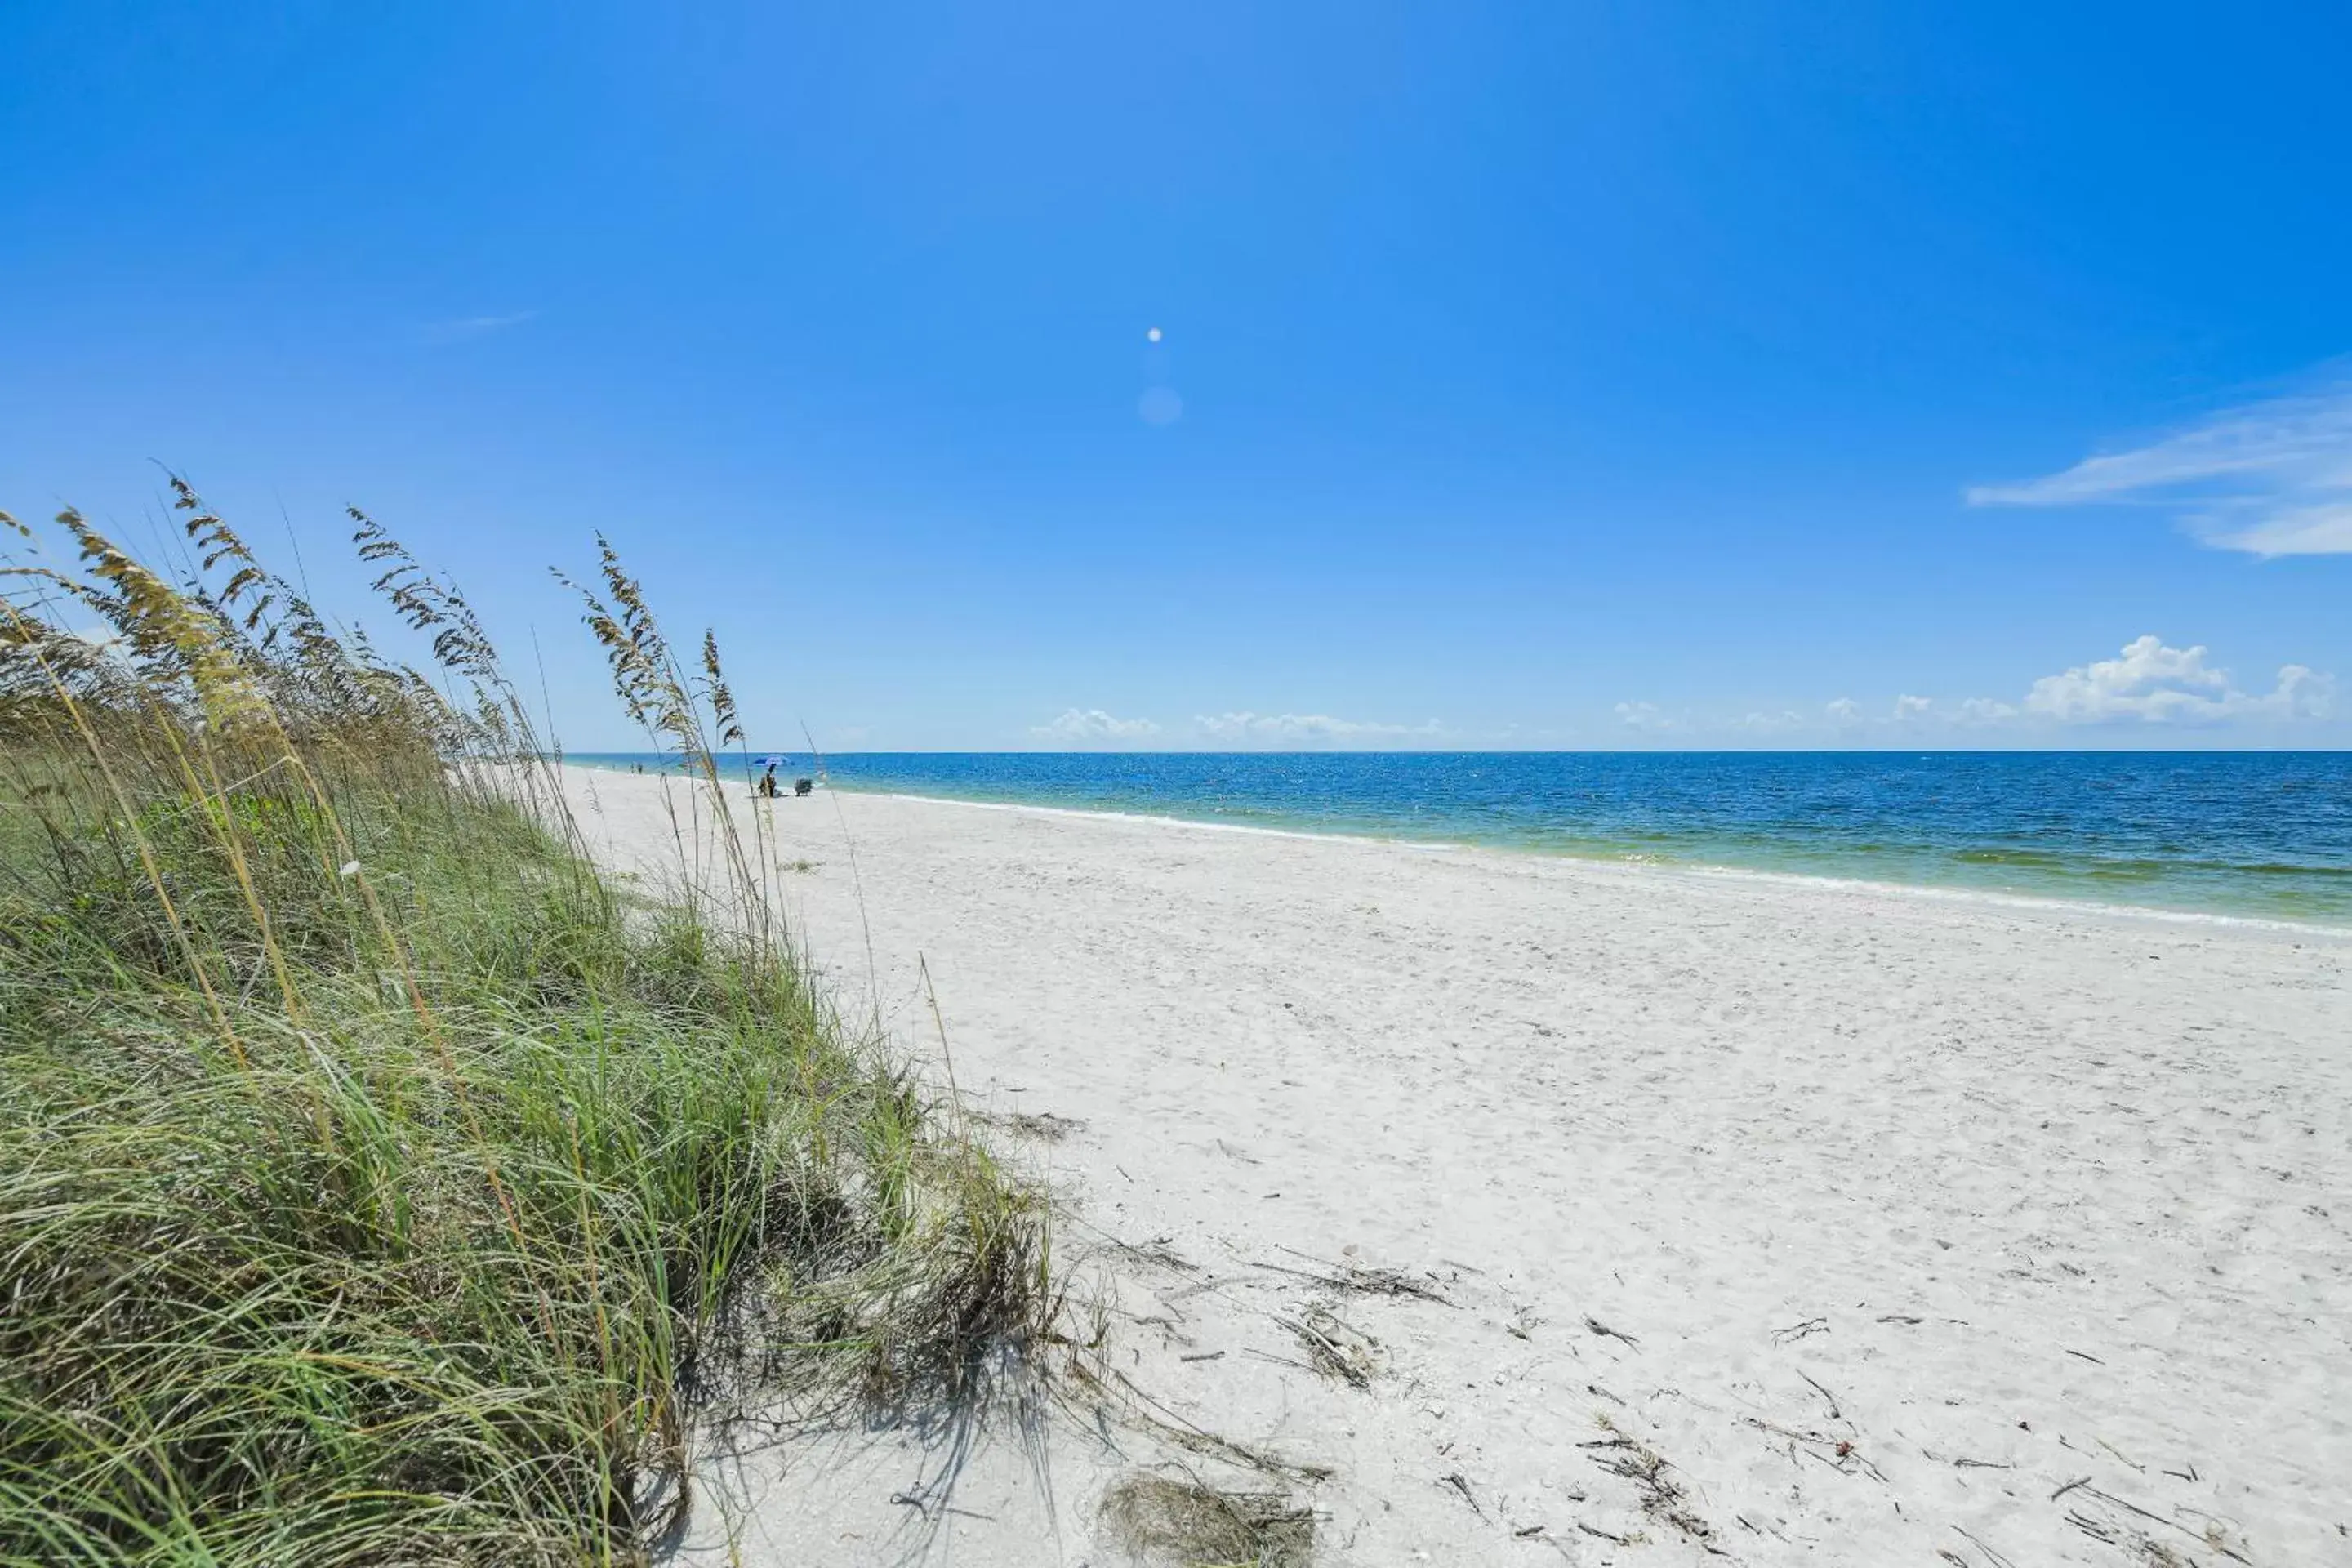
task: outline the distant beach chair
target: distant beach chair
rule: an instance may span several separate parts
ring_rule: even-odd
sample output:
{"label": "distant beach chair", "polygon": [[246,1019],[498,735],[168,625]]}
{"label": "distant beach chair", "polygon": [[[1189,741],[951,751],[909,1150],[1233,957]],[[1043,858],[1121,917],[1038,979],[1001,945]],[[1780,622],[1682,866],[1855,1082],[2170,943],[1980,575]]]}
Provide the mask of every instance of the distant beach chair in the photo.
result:
{"label": "distant beach chair", "polygon": [[800,777],[794,781],[793,791],[794,796],[805,796],[810,795],[814,788],[814,781],[807,777]]}

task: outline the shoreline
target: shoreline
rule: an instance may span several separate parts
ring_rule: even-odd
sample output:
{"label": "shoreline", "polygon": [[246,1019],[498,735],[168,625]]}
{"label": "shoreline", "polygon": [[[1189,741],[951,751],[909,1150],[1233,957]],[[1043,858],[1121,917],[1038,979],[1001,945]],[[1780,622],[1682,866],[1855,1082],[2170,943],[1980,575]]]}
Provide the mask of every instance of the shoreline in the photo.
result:
{"label": "shoreline", "polygon": [[[2092,896],[1948,881],[1910,881],[1640,853],[1545,847],[1538,845],[1221,821],[1151,810],[934,795],[831,779],[819,771],[820,787],[839,794],[967,808],[1128,821],[1281,838],[1387,846],[1421,853],[1461,853],[1521,858],[1541,862],[1696,877],[1748,879],[2020,909],[2305,934],[2324,939],[2352,940],[2352,915],[2336,919],[2158,903],[2135,903]],[[671,768],[635,774],[626,766],[564,759],[562,766],[628,776],[690,778]]]}
{"label": "shoreline", "polygon": [[1217,822],[1150,812],[997,801],[828,784],[843,793],[919,804],[1132,822],[1310,841],[1331,841],[1423,852],[1523,857],[1541,861],[1681,877],[1730,879],[2066,913],[2081,913],[2352,939],[2352,927],[2283,917],[2133,904],[1964,885],[1896,881],[1664,858],[1587,854],[1520,846]]}

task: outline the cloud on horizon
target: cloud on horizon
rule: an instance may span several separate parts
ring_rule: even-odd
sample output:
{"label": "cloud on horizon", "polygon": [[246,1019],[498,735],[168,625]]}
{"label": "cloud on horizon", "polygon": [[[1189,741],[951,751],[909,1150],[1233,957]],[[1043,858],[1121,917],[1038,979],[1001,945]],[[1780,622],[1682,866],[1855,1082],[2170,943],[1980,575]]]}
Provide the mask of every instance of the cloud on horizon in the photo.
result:
{"label": "cloud on horizon", "polygon": [[2209,724],[2246,717],[2284,720],[2326,718],[2332,709],[2335,679],[2297,664],[2282,667],[2270,694],[2255,694],[2239,689],[2226,671],[2210,665],[2205,647],[2168,647],[2156,635],[2144,635],[2126,646],[2116,658],[2095,662],[2036,680],[2024,700],[2023,711],[2069,724],[2148,723]]}
{"label": "cloud on horizon", "polygon": [[2114,658],[2095,660],[2036,679],[2017,701],[1975,696],[1956,701],[1902,692],[1886,709],[1872,710],[1845,695],[1825,703],[1812,719],[1794,709],[1756,710],[1729,721],[1673,717],[1649,702],[1619,702],[1613,711],[1626,729],[1648,736],[1738,732],[1756,737],[1831,735],[1850,741],[1875,734],[1890,744],[1922,741],[1939,729],[2024,738],[2058,730],[2220,727],[2242,722],[2272,726],[2323,722],[2337,717],[2336,678],[2296,663],[2282,666],[2267,691],[2249,690],[2212,660],[2203,644],[2178,648],[2152,633],[2129,641]]}
{"label": "cloud on horizon", "polygon": [[1646,734],[1668,733],[1682,728],[1681,721],[1649,701],[1622,701],[1614,705],[1613,713],[1627,729]]}
{"label": "cloud on horizon", "polygon": [[[1812,708],[1770,706],[1724,718],[1632,699],[1613,704],[1612,712],[1626,744],[1640,746],[1702,745],[1709,741],[1794,745],[2047,744],[2057,734],[2105,731],[2116,734],[2242,727],[2257,741],[2286,727],[2336,724],[2352,717],[2338,703],[2336,677],[2298,663],[2281,666],[2265,689],[2242,683],[2201,643],[2177,647],[2152,632],[2127,641],[2113,658],[2095,659],[2036,679],[2013,700],[1979,695],[1955,700],[1905,691],[1868,705],[1844,695]],[[1417,724],[1343,719],[1327,714],[1241,710],[1196,715],[1185,725],[1073,707],[1027,732],[1036,739],[1076,749],[1201,745],[1208,749],[1374,749],[1424,745],[1523,744],[1568,739],[1566,731],[1459,731],[1434,719]]]}
{"label": "cloud on horizon", "polygon": [[1215,715],[1195,715],[1193,723],[1203,736],[1212,740],[1270,745],[1293,744],[1320,746],[1418,738],[1434,740],[1446,734],[1445,727],[1433,718],[1418,726],[1375,721],[1351,721],[1321,714],[1261,714],[1244,710]]}
{"label": "cloud on horizon", "polygon": [[1045,724],[1032,727],[1030,734],[1040,738],[1076,742],[1091,742],[1143,739],[1158,733],[1160,727],[1150,719],[1119,719],[1100,709],[1080,710],[1073,706]]}
{"label": "cloud on horizon", "polygon": [[2258,401],[2216,414],[2138,447],[2091,457],[2055,474],[2016,483],[1971,487],[1965,494],[1970,506],[2049,507],[2116,503],[2166,508],[2206,544],[2269,558],[2303,554],[2352,553],[2352,381],[2315,392]]}
{"label": "cloud on horizon", "polygon": [[1230,749],[1318,749],[1374,748],[1409,742],[1433,742],[1458,737],[1435,718],[1418,724],[1352,720],[1324,714],[1240,710],[1192,716],[1190,725],[1165,726],[1150,718],[1119,718],[1104,710],[1069,708],[1049,721],[1030,727],[1028,734],[1035,739],[1075,747],[1198,743]]}
{"label": "cloud on horizon", "polygon": [[1751,711],[1737,721],[1737,728],[1758,733],[1773,733],[1801,730],[1806,722],[1802,715],[1792,710],[1784,710],[1779,712]]}

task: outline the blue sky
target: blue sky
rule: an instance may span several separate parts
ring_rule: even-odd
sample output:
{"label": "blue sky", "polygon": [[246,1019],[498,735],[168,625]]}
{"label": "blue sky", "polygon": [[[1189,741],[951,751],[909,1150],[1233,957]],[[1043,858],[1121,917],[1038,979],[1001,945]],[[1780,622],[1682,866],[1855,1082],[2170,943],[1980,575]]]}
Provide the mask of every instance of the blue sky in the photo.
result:
{"label": "blue sky", "polygon": [[560,727],[575,748],[631,744],[550,564],[583,569],[602,528],[646,581],[679,640],[715,626],[760,740],[856,747],[2347,744],[2352,734],[2352,16],[2341,5],[351,5],[18,2],[0,11],[0,506],[31,518],[71,501],[138,543],[155,538],[159,462],[181,470],[264,545],[294,530],[322,595],[360,606],[338,512],[356,501],[462,580],[522,664],[536,638]]}

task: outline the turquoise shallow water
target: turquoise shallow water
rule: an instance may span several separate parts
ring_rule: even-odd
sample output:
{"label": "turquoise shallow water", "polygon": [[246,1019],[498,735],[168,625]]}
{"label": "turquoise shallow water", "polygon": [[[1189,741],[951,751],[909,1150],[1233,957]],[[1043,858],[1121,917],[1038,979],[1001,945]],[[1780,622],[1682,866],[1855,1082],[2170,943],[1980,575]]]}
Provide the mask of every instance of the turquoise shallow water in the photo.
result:
{"label": "turquoise shallow water", "polygon": [[[1637,858],[2016,893],[2352,926],[2352,752],[1718,753],[861,753],[825,757],[823,771],[834,787],[1167,816],[1234,825],[1378,836],[1599,858]],[[668,766],[653,753],[601,753],[566,759],[604,767]],[[787,775],[818,771],[804,754],[780,770]]]}

